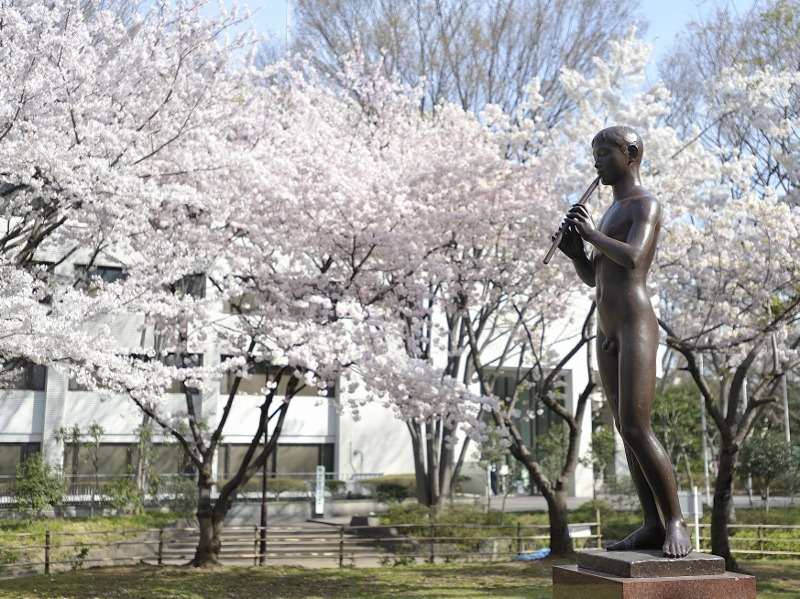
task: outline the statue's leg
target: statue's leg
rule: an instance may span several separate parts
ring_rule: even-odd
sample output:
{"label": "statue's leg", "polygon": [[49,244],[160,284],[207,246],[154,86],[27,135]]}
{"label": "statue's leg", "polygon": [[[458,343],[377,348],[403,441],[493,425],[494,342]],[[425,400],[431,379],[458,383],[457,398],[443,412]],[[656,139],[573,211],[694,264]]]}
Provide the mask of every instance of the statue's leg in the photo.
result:
{"label": "statue's leg", "polygon": [[[607,550],[658,549],[662,547],[665,536],[665,530],[652,491],[639,463],[626,443],[625,452],[632,480],[643,510],[644,524],[625,539],[608,545]],[[619,380],[619,369],[618,348],[616,342],[607,339],[599,329],[597,335],[597,358],[601,381],[614,418],[615,427],[620,431]]]}
{"label": "statue's leg", "polygon": [[651,415],[655,392],[656,374],[656,354],[658,342],[658,331],[655,319],[646,322],[628,326],[621,337],[619,345],[619,425],[621,434],[632,455],[638,463],[663,518],[665,533],[662,549],[666,557],[683,557],[691,551],[691,537],[682,516],[673,470],[669,457],[651,429]]}

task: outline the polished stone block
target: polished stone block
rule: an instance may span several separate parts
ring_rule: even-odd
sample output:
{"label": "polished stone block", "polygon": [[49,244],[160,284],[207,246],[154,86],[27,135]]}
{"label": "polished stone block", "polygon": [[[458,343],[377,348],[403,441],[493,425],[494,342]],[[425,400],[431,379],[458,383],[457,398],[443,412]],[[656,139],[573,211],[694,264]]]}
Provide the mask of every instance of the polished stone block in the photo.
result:
{"label": "polished stone block", "polygon": [[554,566],[553,571],[553,599],[756,599],[755,577],[726,572],[719,574],[699,576],[672,576],[645,578],[628,578],[588,570],[575,566]]}
{"label": "polished stone block", "polygon": [[643,578],[710,575],[723,574],[725,570],[725,562],[723,558],[705,553],[693,552],[683,558],[673,559],[663,557],[661,550],[616,551],[612,552],[600,549],[581,551],[577,553],[577,565],[584,569],[629,578]]}

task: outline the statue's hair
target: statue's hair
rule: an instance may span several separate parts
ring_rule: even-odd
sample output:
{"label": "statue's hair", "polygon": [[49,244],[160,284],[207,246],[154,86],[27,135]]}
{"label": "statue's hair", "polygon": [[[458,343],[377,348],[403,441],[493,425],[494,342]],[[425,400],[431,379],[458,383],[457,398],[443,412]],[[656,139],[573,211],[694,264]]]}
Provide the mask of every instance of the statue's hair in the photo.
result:
{"label": "statue's hair", "polygon": [[641,138],[635,130],[628,126],[614,126],[602,130],[596,134],[592,141],[592,147],[601,141],[607,141],[618,146],[627,157],[629,153],[629,147],[634,145],[638,150],[638,155],[634,161],[638,163],[641,159],[643,152],[643,143]]}

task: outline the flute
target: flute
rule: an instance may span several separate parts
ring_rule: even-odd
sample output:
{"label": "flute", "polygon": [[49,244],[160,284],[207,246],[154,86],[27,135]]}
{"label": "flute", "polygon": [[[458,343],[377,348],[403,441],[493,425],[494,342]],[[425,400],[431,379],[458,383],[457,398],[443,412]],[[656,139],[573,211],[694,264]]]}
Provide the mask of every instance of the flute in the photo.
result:
{"label": "flute", "polygon": [[[563,237],[565,228],[562,222],[562,225],[557,232],[552,244],[543,262],[544,264],[548,264],[559,245]],[[584,193],[578,202],[578,204],[585,204],[600,183],[600,176],[598,176],[590,185]]]}

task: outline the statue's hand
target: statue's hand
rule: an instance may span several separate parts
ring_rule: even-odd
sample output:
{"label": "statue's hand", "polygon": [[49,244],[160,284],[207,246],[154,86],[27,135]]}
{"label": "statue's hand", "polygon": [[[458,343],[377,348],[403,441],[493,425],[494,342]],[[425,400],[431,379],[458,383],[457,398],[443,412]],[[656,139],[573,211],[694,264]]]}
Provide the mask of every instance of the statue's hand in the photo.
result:
{"label": "statue's hand", "polygon": [[[572,259],[577,259],[585,256],[584,242],[580,235],[576,232],[574,227],[565,222],[561,227],[566,227],[561,241],[558,247],[565,255]],[[552,239],[555,239],[555,234]]]}
{"label": "statue's hand", "polygon": [[575,204],[570,209],[566,217],[566,223],[577,232],[580,237],[586,240],[590,239],[592,235],[596,232],[596,227],[585,205],[581,204]]}

